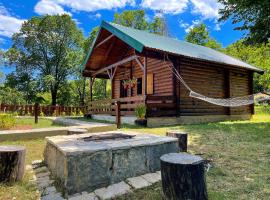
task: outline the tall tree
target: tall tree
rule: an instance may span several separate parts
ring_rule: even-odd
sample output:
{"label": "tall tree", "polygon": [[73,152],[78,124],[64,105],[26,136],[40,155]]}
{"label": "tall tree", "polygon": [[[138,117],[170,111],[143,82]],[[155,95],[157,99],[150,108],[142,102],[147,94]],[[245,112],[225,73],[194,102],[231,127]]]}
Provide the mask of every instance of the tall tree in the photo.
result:
{"label": "tall tree", "polygon": [[185,37],[185,39],[186,41],[191,43],[200,45],[204,46],[218,50],[222,50],[221,44],[217,42],[214,38],[211,37],[207,28],[205,24],[203,23],[200,24],[195,26],[194,26]]}
{"label": "tall tree", "polygon": [[12,49],[9,50],[9,61],[15,65],[18,73],[22,72],[29,73],[39,79],[45,79],[48,81],[43,81],[48,84],[51,93],[52,105],[57,104],[57,96],[59,88],[63,86],[69,76],[73,75],[77,66],[81,64],[83,53],[83,35],[69,15],[53,15],[55,16],[45,15],[47,16],[34,17],[29,20],[24,22],[19,32],[13,35],[12,39],[13,41]]}
{"label": "tall tree", "polygon": [[254,82],[254,88],[255,92],[264,91],[264,90],[269,91],[270,91],[270,43],[263,44],[257,45],[248,45],[242,40],[240,40],[228,46],[225,50],[226,53],[240,59],[253,65],[261,68],[264,70],[264,74],[260,75],[255,73]]}
{"label": "tall tree", "polygon": [[221,15],[220,21],[224,21],[232,18],[233,24],[239,24],[236,28],[238,30],[248,30],[248,33],[245,38],[248,42],[253,43],[266,43],[269,41],[270,35],[269,27],[270,23],[270,4],[269,0],[219,0],[224,6],[219,12]]}
{"label": "tall tree", "polygon": [[116,23],[125,26],[130,27],[141,30],[147,30],[150,32],[161,35],[168,35],[167,32],[168,32],[166,22],[162,17],[156,17],[151,21],[147,20],[146,15],[144,10],[127,10],[121,13],[115,13],[114,18],[114,23]]}

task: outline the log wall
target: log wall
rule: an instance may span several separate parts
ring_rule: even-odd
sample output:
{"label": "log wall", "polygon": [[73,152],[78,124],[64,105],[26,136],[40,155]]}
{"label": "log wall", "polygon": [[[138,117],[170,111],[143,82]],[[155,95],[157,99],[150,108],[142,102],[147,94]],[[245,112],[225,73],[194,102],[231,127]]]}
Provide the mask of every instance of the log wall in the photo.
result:
{"label": "log wall", "polygon": [[[182,59],[180,63],[180,73],[183,78],[192,89],[193,90],[206,96],[216,98],[224,98],[242,96],[248,95],[252,93],[250,89],[250,82],[253,80],[250,80],[248,71],[241,70],[227,69],[220,66],[216,64],[209,64],[201,62],[191,61],[186,59]],[[190,98],[188,91],[181,83],[180,86],[180,115],[188,116],[197,115],[222,115],[229,114],[233,115],[244,114],[250,114],[251,112],[252,106],[245,106],[233,108],[228,108],[211,104],[194,98]]]}

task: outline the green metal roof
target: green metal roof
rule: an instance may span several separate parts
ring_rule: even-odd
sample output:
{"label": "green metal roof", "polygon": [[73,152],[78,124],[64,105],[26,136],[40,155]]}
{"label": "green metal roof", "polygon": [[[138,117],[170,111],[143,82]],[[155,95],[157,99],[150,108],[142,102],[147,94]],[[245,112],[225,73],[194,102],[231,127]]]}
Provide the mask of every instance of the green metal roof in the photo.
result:
{"label": "green metal roof", "polygon": [[[150,33],[149,32],[135,29],[112,23],[110,23],[103,21],[100,27],[106,29],[117,37],[125,42],[135,49],[139,52],[142,52],[143,48],[145,47],[174,54],[181,55],[189,57],[208,61],[212,61],[242,67],[250,70],[259,72],[263,72],[263,70],[244,62],[232,57],[210,48],[175,39],[171,38]],[[91,50],[88,55],[91,56]]]}

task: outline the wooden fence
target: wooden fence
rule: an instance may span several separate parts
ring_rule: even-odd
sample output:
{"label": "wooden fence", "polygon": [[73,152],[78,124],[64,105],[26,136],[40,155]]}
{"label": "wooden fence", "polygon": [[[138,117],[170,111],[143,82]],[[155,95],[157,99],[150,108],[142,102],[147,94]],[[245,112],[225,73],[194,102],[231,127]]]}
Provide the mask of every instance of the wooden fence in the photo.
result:
{"label": "wooden fence", "polygon": [[[75,107],[71,106],[56,106],[44,105],[40,105],[38,108],[39,115],[50,116],[56,116],[65,115],[69,116],[76,115],[85,114],[86,108],[85,106],[79,106]],[[0,104],[0,112],[16,112],[18,115],[23,116],[29,115],[30,116],[34,116],[35,112],[35,105],[16,105]]]}

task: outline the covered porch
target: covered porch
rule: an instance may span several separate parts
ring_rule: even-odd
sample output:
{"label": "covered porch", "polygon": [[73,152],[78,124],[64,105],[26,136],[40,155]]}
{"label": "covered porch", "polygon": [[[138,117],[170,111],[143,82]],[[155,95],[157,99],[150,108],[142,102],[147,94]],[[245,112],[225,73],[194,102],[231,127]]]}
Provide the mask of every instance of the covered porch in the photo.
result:
{"label": "covered porch", "polygon": [[[148,67],[149,60],[149,56],[146,51],[139,52],[122,40],[121,40],[114,34],[103,28],[99,32],[99,33],[86,61],[84,66],[83,75],[90,78],[90,100],[87,104],[87,113],[93,115],[97,115],[99,114],[112,116],[117,115],[116,102],[119,104],[119,116],[135,116],[135,110],[138,105],[145,105],[147,108],[147,112],[146,117],[165,116],[175,115],[177,112],[175,108],[176,106],[176,101],[173,95],[162,95],[154,94],[155,87],[153,70],[150,71]],[[108,79],[111,84],[111,98],[102,100],[93,100],[93,84],[97,78]],[[136,79],[136,83],[133,88],[127,89],[123,88],[123,81]]]}

